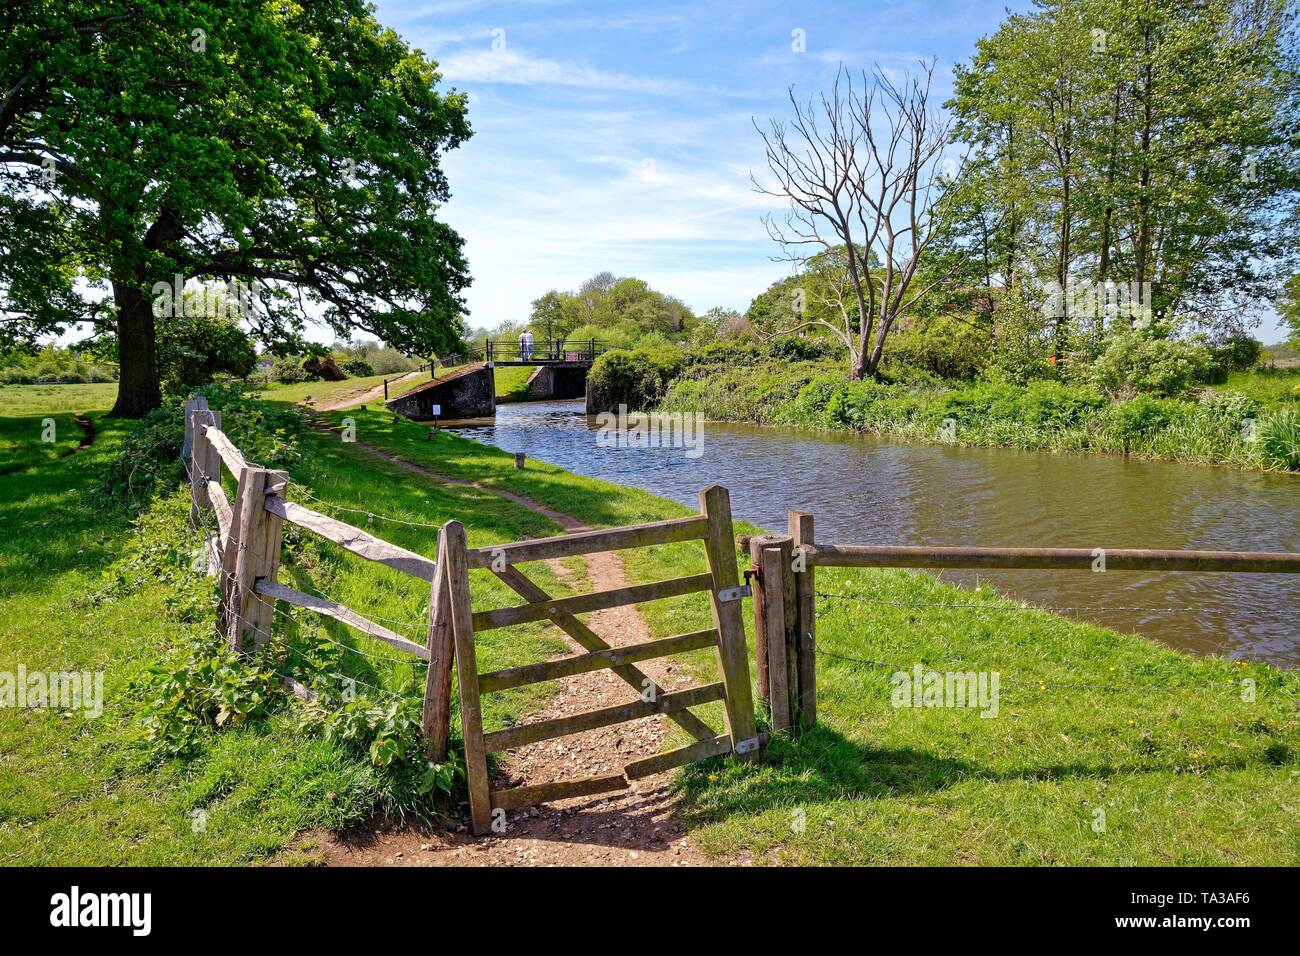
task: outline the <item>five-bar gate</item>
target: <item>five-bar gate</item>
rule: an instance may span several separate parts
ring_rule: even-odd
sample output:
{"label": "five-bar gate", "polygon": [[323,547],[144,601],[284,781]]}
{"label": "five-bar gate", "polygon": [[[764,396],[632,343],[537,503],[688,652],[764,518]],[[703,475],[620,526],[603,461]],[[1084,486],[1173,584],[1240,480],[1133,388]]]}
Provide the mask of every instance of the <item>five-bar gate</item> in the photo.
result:
{"label": "five-bar gate", "polygon": [[[439,569],[431,602],[430,681],[450,681],[449,663],[455,649],[468,788],[474,832],[490,831],[493,813],[545,801],[627,789],[631,780],[697,760],[726,753],[753,754],[760,745],[755,723],[740,597],[745,593],[739,584],[729,499],[726,489],[715,485],[700,493],[700,513],[690,517],[615,529],[591,531],[475,549],[468,548],[462,524],[452,521],[441,528],[438,551]],[[622,773],[490,791],[486,754],[652,715],[666,714],[697,739],[692,744],[627,764]],[[525,562],[694,540],[703,542],[707,573],[561,598],[551,598],[515,566]],[[637,701],[583,713],[483,733],[480,695],[609,667],[642,696]],[[574,615],[697,592],[708,593],[714,628],[615,648],[608,644]],[[477,671],[475,634],[489,630],[537,620],[550,620],[586,649],[584,654],[483,674]],[[712,684],[663,694],[635,663],[708,646],[716,649],[720,679]],[[469,569],[489,569],[529,603],[476,613],[470,608]],[[726,732],[719,735],[688,709],[717,699],[725,703]],[[427,727],[433,740],[440,729]]]}

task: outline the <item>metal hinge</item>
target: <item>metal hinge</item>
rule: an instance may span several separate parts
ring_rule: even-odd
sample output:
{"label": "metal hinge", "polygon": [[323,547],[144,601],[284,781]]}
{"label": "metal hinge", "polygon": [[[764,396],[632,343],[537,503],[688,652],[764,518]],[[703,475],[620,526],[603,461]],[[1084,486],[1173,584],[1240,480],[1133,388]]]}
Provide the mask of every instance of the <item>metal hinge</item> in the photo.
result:
{"label": "metal hinge", "polygon": [[752,596],[752,588],[748,585],[720,589],[717,593],[718,600],[722,602],[729,602],[738,600],[744,597]]}
{"label": "metal hinge", "polygon": [[757,751],[761,745],[761,737],[757,736],[736,743],[733,749],[736,754],[744,754]]}

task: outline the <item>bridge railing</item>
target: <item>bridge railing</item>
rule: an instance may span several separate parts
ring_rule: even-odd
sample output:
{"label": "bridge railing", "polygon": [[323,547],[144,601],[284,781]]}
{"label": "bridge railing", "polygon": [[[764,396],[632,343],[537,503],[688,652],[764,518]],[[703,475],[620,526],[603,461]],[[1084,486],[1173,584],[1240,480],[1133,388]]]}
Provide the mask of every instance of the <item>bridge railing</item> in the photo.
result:
{"label": "bridge railing", "polygon": [[528,347],[523,346],[517,339],[492,340],[485,340],[483,349],[476,350],[484,361],[554,361],[591,362],[611,346],[596,339],[582,340],[556,339],[541,340]]}

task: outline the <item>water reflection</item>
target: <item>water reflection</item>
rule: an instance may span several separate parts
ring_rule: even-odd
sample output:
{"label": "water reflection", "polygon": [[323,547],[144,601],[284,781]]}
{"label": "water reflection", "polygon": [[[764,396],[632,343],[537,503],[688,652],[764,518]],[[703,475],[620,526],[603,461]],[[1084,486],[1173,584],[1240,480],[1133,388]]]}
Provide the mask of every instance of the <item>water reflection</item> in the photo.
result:
{"label": "water reflection", "polygon": [[[1300,551],[1300,478],[1117,457],[903,444],[868,436],[821,434],[734,424],[707,424],[700,457],[691,459],[678,449],[598,448],[594,428],[580,401],[501,405],[494,425],[460,429],[461,434],[512,451],[519,451],[582,474],[640,488],[694,507],[699,489],[714,482],[729,488],[735,514],[766,528],[784,529],[787,508],[812,511],[820,540],[879,544],[1182,548]],[[1300,663],[1300,575],[1049,572],[979,572],[978,579],[1039,605],[1078,607],[1131,607],[1147,609],[1081,613],[1084,617],[1198,652],[1217,650],[1292,666]],[[944,579],[971,583],[975,574],[946,572]]]}

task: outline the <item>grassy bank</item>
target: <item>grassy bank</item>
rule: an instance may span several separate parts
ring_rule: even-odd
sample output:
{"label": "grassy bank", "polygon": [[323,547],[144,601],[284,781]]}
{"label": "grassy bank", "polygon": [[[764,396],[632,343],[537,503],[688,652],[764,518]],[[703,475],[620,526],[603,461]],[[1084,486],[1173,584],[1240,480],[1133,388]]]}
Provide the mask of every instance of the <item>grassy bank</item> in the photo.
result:
{"label": "grassy bank", "polygon": [[[1296,675],[1212,658],[1195,659],[1112,631],[1008,606],[992,593],[960,591],[921,574],[819,571],[819,589],[867,601],[824,601],[819,608],[819,645],[840,656],[819,658],[821,727],[796,743],[779,738],[756,766],[717,761],[685,771],[678,780],[697,841],[723,859],[753,855],[759,862],[1289,864],[1300,862],[1300,734]],[[170,753],[150,734],[150,719],[177,711],[158,695],[175,673],[185,673],[214,612],[212,584],[191,570],[193,537],[184,528],[185,493],[164,495],[134,524],[99,491],[133,429],[99,418],[97,443],[76,455],[19,460],[0,488],[0,513],[9,532],[0,543],[0,671],[105,669],[105,710],[99,718],[43,710],[0,710],[0,863],[234,863],[271,858],[304,829],[348,826],[384,809],[445,806],[446,801],[414,791],[407,770],[371,759],[373,741],[406,734],[383,715],[418,697],[422,669],[344,627],[282,607],[272,655],[257,662],[337,692],[337,673],[362,682],[342,721],[324,722],[265,682],[266,698],[221,725],[198,725],[182,752]],[[420,553],[433,554],[436,524],[458,517],[475,546],[559,531],[550,521],[479,488],[433,484],[322,431],[281,434],[271,453],[292,455],[293,497]],[[517,492],[599,527],[672,517],[686,509],[649,494],[585,478],[534,460],[517,472],[509,454],[399,419],[374,406],[326,415],[355,419],[358,439],[446,474]],[[330,596],[419,640],[428,586],[291,531],[281,579]],[[845,658],[948,670],[999,670],[1005,680],[997,718],[951,709],[903,710],[889,705],[889,669]],[[533,625],[483,635],[479,665],[485,669],[543,659],[562,648],[554,631]],[[689,573],[702,567],[698,546],[672,545],[628,553],[628,572],[639,581]],[[656,637],[707,625],[707,607],[698,596],[643,606]],[[491,695],[488,728],[504,727],[541,702],[535,694]],[[37,412],[2,419],[3,439],[23,454],[43,414],[59,412],[46,404]],[[473,572],[475,608],[515,603],[490,573]],[[540,565],[526,569],[550,590],[566,593],[565,582]],[[990,609],[904,608],[878,602],[979,604]],[[1082,684],[1162,688],[1120,692],[1068,686]],[[1241,678],[1257,681],[1256,701],[1241,700]],[[698,653],[684,662],[704,675],[710,662]],[[1098,808],[1106,810],[1104,830],[1093,829]]]}
{"label": "grassy bank", "polygon": [[654,395],[661,411],[702,413],[706,418],[835,430],[855,430],[916,441],[1103,453],[1282,470],[1300,470],[1300,369],[1234,373],[1225,384],[1202,390],[1195,398],[1179,399],[1140,395],[1125,401],[1112,401],[1094,389],[1045,380],[1022,386],[1005,383],[946,383],[935,381],[913,384],[847,380],[840,365],[824,360],[765,358],[757,352],[752,362],[715,362],[706,355],[684,362]]}
{"label": "grassy bank", "polygon": [[[796,743],[779,738],[759,767],[717,762],[686,770],[679,779],[687,815],[702,846],[724,858],[753,855],[759,862],[910,864],[1293,864],[1300,861],[1300,750],[1300,676],[1264,666],[1188,656],[1144,640],[1007,602],[988,589],[973,592],[948,586],[925,574],[837,570],[818,571],[818,590],[860,598],[819,602],[818,643],[830,656],[819,657],[819,728]],[[351,411],[361,439],[436,469],[517,491],[599,525],[685,514],[685,509],[645,493],[598,483],[532,460],[523,472],[508,468],[509,455],[456,441],[429,443],[419,427],[373,411]],[[983,719],[974,710],[893,708],[889,675],[918,663],[940,671],[999,671],[1003,682],[998,717]],[[644,582],[703,570],[698,545],[670,545],[627,553],[629,573]],[[705,602],[686,597],[642,606],[656,637],[709,626]],[[709,654],[686,655],[701,678],[712,674]],[[980,608],[900,607],[880,601],[919,604],[979,604]],[[1243,700],[1242,679],[1256,681],[1256,700]],[[890,663],[888,667],[857,663],[846,658]],[[720,726],[718,708],[705,716]]]}
{"label": "grassy bank", "polygon": [[[350,827],[384,811],[439,813],[448,803],[436,793],[419,793],[418,768],[372,760],[371,746],[383,738],[412,741],[423,667],[333,622],[280,607],[271,650],[251,666],[230,666],[210,651],[216,580],[195,572],[195,537],[184,525],[189,491],[165,492],[135,519],[102,491],[136,425],[96,417],[98,436],[91,449],[64,458],[28,452],[39,443],[39,416],[0,418],[0,438],[11,468],[0,490],[0,512],[7,532],[0,544],[0,672],[104,671],[103,715],[45,709],[0,708],[0,864],[215,864],[257,861],[280,852],[302,829]],[[304,431],[293,495],[318,497],[416,522],[464,521],[472,545],[552,533],[559,528],[543,517],[472,488],[431,486],[330,436]],[[292,531],[287,536],[282,581],[329,595],[421,642],[429,586]],[[543,659],[561,648],[556,636],[530,625],[496,632],[480,649],[487,666],[503,667]],[[288,673],[328,694],[342,719],[325,722],[279,690],[277,673]],[[488,726],[502,727],[539,703],[537,690],[496,695],[485,715]],[[436,532],[394,522],[378,529],[387,539],[432,555]],[[474,598],[494,607],[511,602],[503,585],[481,581]],[[38,414],[55,416],[62,444],[80,433],[63,425],[72,415],[44,403]],[[566,585],[542,566],[529,571],[555,593],[567,593]],[[342,703],[343,677],[357,681],[355,701]],[[224,703],[229,709],[219,731],[212,716]],[[340,511],[337,516],[365,525],[365,517]]]}

